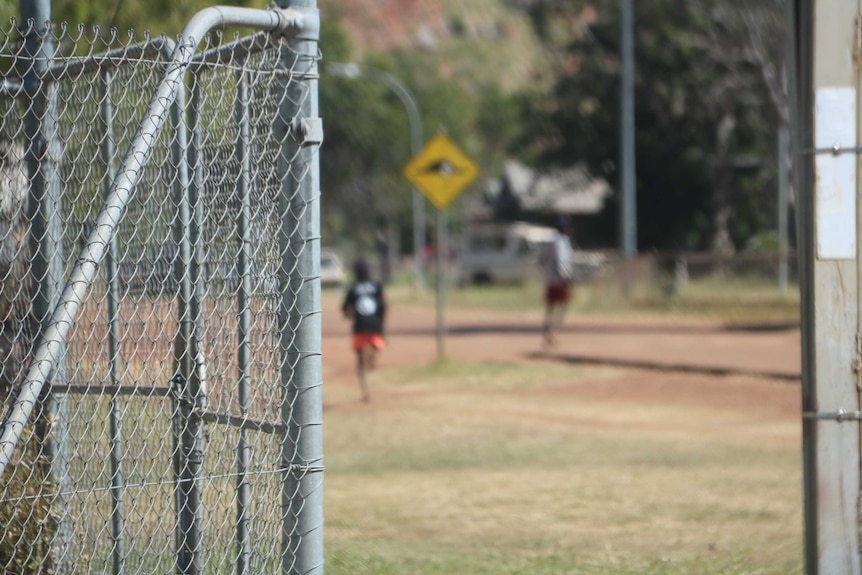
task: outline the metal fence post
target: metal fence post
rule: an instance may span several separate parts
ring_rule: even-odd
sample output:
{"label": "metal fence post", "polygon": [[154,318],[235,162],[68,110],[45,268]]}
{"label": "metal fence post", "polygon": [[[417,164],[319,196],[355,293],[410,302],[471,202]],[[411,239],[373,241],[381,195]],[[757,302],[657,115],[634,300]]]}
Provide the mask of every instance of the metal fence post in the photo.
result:
{"label": "metal fence post", "polygon": [[[816,409],[816,394],[812,383],[814,358],[810,326],[813,319],[813,298],[806,296],[811,291],[813,251],[812,232],[813,218],[804,216],[814,208],[811,190],[813,178],[813,163],[799,153],[803,147],[810,144],[810,126],[812,114],[810,93],[813,26],[809,25],[813,16],[813,5],[805,0],[793,0],[785,4],[785,21],[787,36],[788,100],[790,108],[790,144],[792,181],[796,195],[796,233],[797,271],[800,293],[802,395],[801,400],[803,412]],[[803,519],[804,572],[808,575],[817,575],[817,523],[816,440],[816,420],[803,418],[802,423]]]}
{"label": "metal fence post", "polygon": [[[28,143],[26,161],[30,184],[29,217],[31,228],[31,285],[33,290],[32,311],[36,336],[45,330],[63,287],[64,267],[62,197],[59,173],[61,146],[57,136],[56,85],[43,81],[54,55],[53,33],[46,22],[50,19],[50,0],[21,1],[21,15],[24,22],[24,53],[33,60],[23,80],[30,103],[24,119],[24,129]],[[37,435],[42,443],[42,457],[47,459],[47,479],[57,489],[51,504],[53,536],[48,569],[61,574],[66,572],[65,562],[69,546],[70,530],[66,516],[69,473],[68,439],[69,429],[67,395],[53,391],[50,386],[41,396],[43,412],[37,425]],[[61,359],[51,374],[51,385],[65,384],[65,371]]]}
{"label": "metal fence post", "polygon": [[[174,182],[174,195],[177,211],[174,231],[178,252],[175,264],[175,272],[179,285],[178,335],[175,346],[175,385],[179,403],[179,452],[180,459],[178,485],[178,548],[177,571],[184,575],[197,575],[202,570],[202,518],[200,474],[203,463],[205,432],[199,409],[204,401],[204,386],[201,371],[201,356],[199,346],[200,307],[198,281],[200,271],[197,227],[198,193],[189,175],[189,162],[196,170],[199,162],[196,156],[198,142],[194,141],[190,151],[187,134],[185,85],[180,81],[175,102],[171,108],[171,120],[174,131],[172,146],[172,161],[177,170]],[[196,124],[195,114],[189,114],[193,134]]]}
{"label": "metal fence post", "polygon": [[[251,330],[251,312],[252,272],[251,268],[252,248],[251,223],[251,170],[249,90],[247,75],[242,70],[238,74],[237,99],[237,122],[238,126],[237,153],[240,163],[240,172],[237,184],[240,206],[237,223],[240,246],[238,261],[238,274],[240,283],[237,295],[238,334],[238,402],[241,415],[245,418],[248,414],[250,396]],[[250,447],[245,429],[240,429],[237,450],[237,519],[236,528],[237,550],[237,575],[246,575],[250,572],[251,546],[248,523],[250,496],[247,473],[250,459]]]}
{"label": "metal fence post", "polygon": [[[122,422],[122,410],[119,395],[115,393],[109,400],[109,418],[111,473],[111,490],[112,506],[111,513],[113,546],[112,553],[113,575],[122,575],[125,571],[125,517],[123,500],[125,481],[122,469],[123,449]],[[121,384],[119,305],[118,252],[116,235],[111,240],[105,259],[105,270],[107,291],[108,337],[108,355],[111,385],[116,387]],[[115,175],[114,158],[115,153],[113,123],[113,115],[114,111],[111,88],[112,73],[104,71],[101,75],[102,87],[100,110],[103,135],[100,152],[103,163],[103,189],[106,197],[109,192]]]}
{"label": "metal fence post", "polygon": [[[321,354],[320,229],[319,172],[317,146],[322,135],[318,119],[317,84],[318,30],[306,30],[290,39],[289,46],[282,48],[282,66],[291,73],[280,108],[276,131],[287,136],[283,139],[279,171],[283,178],[279,206],[282,219],[279,245],[281,254],[279,327],[281,335],[281,384],[283,388],[282,421],[287,427],[282,450],[283,481],[282,490],[282,574],[323,573],[323,508],[322,373]],[[289,5],[307,12],[316,12],[316,0],[299,0]],[[279,6],[285,7],[286,0],[279,0]]]}

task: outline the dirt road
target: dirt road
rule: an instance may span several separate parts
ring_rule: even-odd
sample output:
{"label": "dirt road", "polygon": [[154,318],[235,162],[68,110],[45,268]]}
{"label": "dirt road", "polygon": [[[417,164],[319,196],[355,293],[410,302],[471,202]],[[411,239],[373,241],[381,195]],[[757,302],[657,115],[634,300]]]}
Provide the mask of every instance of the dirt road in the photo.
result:
{"label": "dirt road", "polygon": [[[556,347],[550,350],[542,350],[538,313],[447,310],[444,348],[446,357],[461,361],[538,362],[616,365],[625,374],[610,385],[596,386],[592,393],[611,395],[615,398],[736,408],[771,417],[798,419],[800,411],[800,335],[798,330],[725,329],[719,322],[698,320],[623,319],[614,317],[570,317]],[[388,346],[381,357],[381,368],[427,365],[437,358],[436,321],[434,309],[408,306],[394,309],[389,318],[387,332]],[[336,297],[324,297],[323,339],[325,386],[355,386],[354,357],[350,350],[349,325],[339,314]]]}

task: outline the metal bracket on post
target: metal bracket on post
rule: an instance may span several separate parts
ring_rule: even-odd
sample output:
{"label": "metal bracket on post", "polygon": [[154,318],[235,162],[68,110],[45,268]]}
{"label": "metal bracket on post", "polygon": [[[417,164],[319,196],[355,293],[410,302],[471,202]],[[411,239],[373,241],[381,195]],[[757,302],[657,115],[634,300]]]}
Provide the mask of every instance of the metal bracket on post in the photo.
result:
{"label": "metal bracket on post", "polygon": [[291,123],[291,134],[304,146],[308,146],[321,145],[323,141],[323,124],[321,118],[303,118],[295,117]]}
{"label": "metal bracket on post", "polygon": [[288,8],[273,10],[279,20],[279,24],[273,32],[274,36],[316,40],[319,38],[320,28],[320,20],[319,9],[300,6],[292,6]]}
{"label": "metal bracket on post", "polygon": [[297,478],[301,478],[309,474],[316,473],[322,473],[325,471],[325,467],[321,465],[313,465],[295,464],[290,462],[282,461],[282,468],[294,477]]}
{"label": "metal bracket on post", "polygon": [[857,392],[862,392],[862,333],[857,332],[855,338],[855,356],[852,363],[852,370],[856,375],[856,382]]}
{"label": "metal bracket on post", "polygon": [[802,413],[803,420],[804,419],[831,420],[837,422],[855,422],[862,421],[862,411],[838,409],[837,411],[831,412],[819,412],[806,411]]}
{"label": "metal bracket on post", "polygon": [[798,153],[801,155],[816,155],[829,154],[836,156],[852,153],[855,154],[862,154],[862,147],[850,146],[843,146],[836,143],[830,147],[812,148],[802,150]]}

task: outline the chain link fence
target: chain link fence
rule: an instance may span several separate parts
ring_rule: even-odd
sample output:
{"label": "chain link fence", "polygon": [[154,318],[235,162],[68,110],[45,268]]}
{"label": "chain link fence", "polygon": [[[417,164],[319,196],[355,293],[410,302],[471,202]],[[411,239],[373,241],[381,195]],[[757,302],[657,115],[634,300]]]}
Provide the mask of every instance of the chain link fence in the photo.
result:
{"label": "chain link fence", "polygon": [[[90,29],[13,24],[0,32],[0,108],[0,390],[6,415],[0,435],[0,570],[6,573],[318,573],[322,561],[319,237],[317,148],[322,136],[316,115],[317,19],[315,10],[219,9],[200,12],[177,42],[165,37],[136,39]],[[267,30],[241,39],[207,32],[225,24]]]}

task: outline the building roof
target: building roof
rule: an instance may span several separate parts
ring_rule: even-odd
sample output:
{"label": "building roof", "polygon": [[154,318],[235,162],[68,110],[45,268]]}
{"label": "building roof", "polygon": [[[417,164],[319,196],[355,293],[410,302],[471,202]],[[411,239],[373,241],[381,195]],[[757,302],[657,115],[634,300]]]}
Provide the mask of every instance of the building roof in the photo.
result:
{"label": "building roof", "polygon": [[569,215],[598,213],[602,209],[605,199],[611,194],[611,187],[605,179],[591,176],[585,165],[578,164],[570,168],[558,169],[543,173],[539,173],[514,160],[508,160],[504,167],[502,179],[497,188],[499,196],[498,200],[517,202],[520,209],[526,211],[547,214]]}

